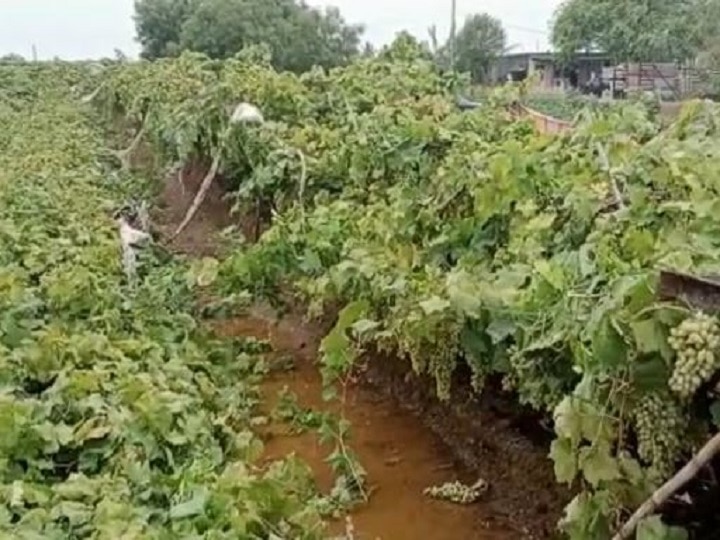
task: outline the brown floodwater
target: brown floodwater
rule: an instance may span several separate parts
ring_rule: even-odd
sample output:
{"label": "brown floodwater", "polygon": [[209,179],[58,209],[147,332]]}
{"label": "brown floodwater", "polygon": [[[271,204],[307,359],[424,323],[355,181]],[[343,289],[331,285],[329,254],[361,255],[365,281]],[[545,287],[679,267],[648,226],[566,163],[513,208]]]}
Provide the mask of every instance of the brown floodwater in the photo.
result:
{"label": "brown floodwater", "polygon": [[[353,510],[350,517],[356,540],[506,540],[517,536],[491,524],[492,512],[480,501],[474,505],[460,506],[428,498],[422,493],[426,487],[456,480],[473,483],[477,480],[455,463],[449,451],[435,435],[422,425],[420,420],[391,400],[357,384],[347,385],[343,402],[325,403],[322,398],[322,381],[315,362],[319,340],[307,326],[297,319],[287,318],[276,324],[268,314],[255,313],[247,317],[223,322],[218,329],[225,335],[254,337],[271,341],[275,354],[294,358],[294,370],[274,372],[263,385],[264,406],[269,410],[277,403],[279,394],[285,389],[293,393],[302,407],[342,414],[351,424],[349,445],[366,471],[369,501]],[[272,435],[266,442],[265,459],[270,460],[293,454],[305,461],[313,469],[319,489],[328,492],[334,483],[334,475],[325,460],[333,449],[319,444],[317,433],[291,434],[286,427],[273,426]],[[345,519],[331,523],[330,535],[340,535],[346,531]]]}

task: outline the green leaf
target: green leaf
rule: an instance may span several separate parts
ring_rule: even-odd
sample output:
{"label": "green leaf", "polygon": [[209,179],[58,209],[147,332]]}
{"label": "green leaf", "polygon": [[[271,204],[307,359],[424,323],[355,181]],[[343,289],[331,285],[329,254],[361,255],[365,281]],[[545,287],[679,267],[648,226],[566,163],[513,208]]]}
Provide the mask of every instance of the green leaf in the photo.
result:
{"label": "green leaf", "polygon": [[720,400],[716,400],[711,404],[710,409],[711,416],[714,423],[716,427],[720,427]]}
{"label": "green leaf", "polygon": [[611,454],[610,449],[610,445],[604,441],[598,441],[594,445],[585,447],[580,450],[579,460],[579,464],[587,481],[596,488],[602,481],[611,481],[620,478],[620,469],[617,461]]}
{"label": "green leaf", "polygon": [[563,290],[565,286],[565,277],[562,269],[559,265],[546,260],[541,260],[536,263],[534,269],[542,278],[556,290]]}
{"label": "green leaf", "polygon": [[581,540],[610,540],[610,525],[607,517],[612,507],[608,500],[609,496],[605,490],[593,493],[584,492],[576,496],[566,507],[564,516],[559,524],[570,538]]}
{"label": "green leaf", "polygon": [[450,302],[439,297],[434,296],[429,299],[421,302],[419,304],[421,308],[425,313],[426,315],[430,315],[442,312],[446,310],[450,307]]}
{"label": "green leaf", "polygon": [[352,327],[354,333],[360,336],[365,335],[381,326],[379,322],[366,319],[361,319],[353,324]]}
{"label": "green leaf", "polygon": [[491,350],[487,343],[487,336],[481,331],[476,328],[476,324],[471,325],[466,325],[463,329],[460,336],[460,342],[465,354],[469,356],[471,361],[477,364],[483,361]]}
{"label": "green leaf", "polygon": [[554,469],[557,481],[561,483],[571,484],[576,477],[578,470],[578,460],[575,447],[570,439],[564,438],[558,438],[551,443],[550,456],[554,463]]}
{"label": "green leaf", "polygon": [[670,376],[670,371],[667,365],[661,358],[657,356],[647,360],[639,360],[631,364],[633,383],[636,388],[645,392],[658,391],[667,388],[667,382]]}
{"label": "green leaf", "polygon": [[582,434],[582,429],[583,419],[577,405],[579,401],[574,400],[572,396],[566,396],[556,408],[554,412],[555,431],[560,436],[571,440],[578,443]]}
{"label": "green leaf", "polygon": [[662,327],[656,320],[652,319],[631,323],[634,340],[638,351],[647,354],[664,351],[662,350],[667,348],[667,340]]}
{"label": "green leaf", "polygon": [[606,317],[602,321],[592,337],[592,344],[593,360],[597,365],[605,367],[610,367],[625,363],[627,356],[627,347],[622,337],[611,322],[610,318]]}
{"label": "green leaf", "polygon": [[478,317],[482,306],[482,300],[478,286],[473,280],[473,276],[465,271],[451,273],[447,278],[446,283],[447,293],[453,306],[470,317]]}
{"label": "green leaf", "polygon": [[511,319],[499,317],[494,319],[488,326],[486,332],[491,338],[494,344],[498,344],[502,342],[507,338],[513,336],[517,330],[517,325]]}
{"label": "green leaf", "polygon": [[172,506],[169,514],[171,519],[176,520],[180,520],[199,515],[203,513],[209,497],[206,489],[199,489],[194,494],[192,498],[187,501]]}
{"label": "green leaf", "polygon": [[686,540],[690,537],[684,529],[677,527],[671,527],[664,524],[660,516],[652,516],[643,520],[638,526],[636,540]]}
{"label": "green leaf", "polygon": [[218,277],[219,269],[219,262],[217,259],[206,257],[199,262],[193,270],[193,275],[198,286],[203,287],[207,287],[213,284]]}

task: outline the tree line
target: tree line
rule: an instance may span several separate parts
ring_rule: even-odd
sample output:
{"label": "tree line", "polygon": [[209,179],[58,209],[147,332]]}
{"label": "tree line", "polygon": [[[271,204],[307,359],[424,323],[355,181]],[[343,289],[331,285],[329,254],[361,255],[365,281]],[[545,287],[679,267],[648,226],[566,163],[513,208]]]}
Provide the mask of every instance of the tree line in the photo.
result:
{"label": "tree line", "polygon": [[552,26],[552,45],[561,56],[568,57],[582,51],[602,51],[616,62],[680,62],[700,58],[714,51],[720,52],[720,0],[565,0],[556,13]]}
{"label": "tree line", "polygon": [[[135,22],[138,40],[142,47],[142,57],[149,59],[177,56],[184,50],[202,52],[213,58],[226,58],[235,55],[246,46],[263,44],[270,49],[273,64],[277,69],[302,72],[316,66],[327,68],[343,65],[359,56],[373,54],[375,49],[363,40],[364,26],[346,22],[337,8],[318,9],[296,0],[135,0]],[[506,49],[506,34],[500,21],[485,13],[468,17],[457,34],[454,49],[454,64],[456,68],[470,73],[477,83],[487,79],[492,61]],[[435,58],[446,65],[450,60],[450,38],[439,45],[426,43]]]}
{"label": "tree line", "polygon": [[[184,50],[202,52],[213,58],[228,58],[249,45],[264,44],[270,51],[273,65],[278,69],[304,73],[315,65],[327,68],[344,65],[359,56],[375,54],[372,45],[363,41],[364,29],[362,25],[348,23],[337,8],[317,9],[300,0],[135,0],[135,23],[143,57],[150,59],[177,55]],[[679,61],[699,59],[710,67],[720,66],[720,0],[565,0],[557,10],[551,24],[551,42],[558,55],[567,59],[581,51],[602,51],[615,61]],[[453,42],[449,37],[440,41],[435,30],[430,28],[429,40],[424,42],[430,56],[441,65],[469,73],[475,83],[488,82],[495,59],[509,50],[506,31],[499,20],[487,14],[476,14],[467,18],[459,29]]]}

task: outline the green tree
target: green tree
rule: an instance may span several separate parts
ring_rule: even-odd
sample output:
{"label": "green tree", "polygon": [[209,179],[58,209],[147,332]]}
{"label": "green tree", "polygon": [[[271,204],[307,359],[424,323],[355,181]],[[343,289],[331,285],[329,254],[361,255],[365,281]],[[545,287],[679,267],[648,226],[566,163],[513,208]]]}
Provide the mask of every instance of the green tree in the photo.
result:
{"label": "green tree", "polygon": [[616,61],[679,61],[694,57],[701,48],[707,26],[706,14],[717,4],[717,0],[565,0],[556,13],[552,30],[552,44],[563,56],[568,57],[579,51],[598,50],[604,51]]}
{"label": "green tree", "polygon": [[180,51],[181,34],[183,25],[199,3],[199,0],[135,0],[135,14],[134,19],[136,28],[137,38],[142,47],[142,57],[150,59],[178,55]]}
{"label": "green tree", "polygon": [[[457,34],[455,41],[455,68],[460,71],[468,72],[475,83],[486,82],[490,74],[491,68],[496,59],[506,51],[506,45],[507,41],[506,34],[501,22],[497,19],[487,14],[477,14],[469,17],[465,20],[464,24]],[[448,56],[452,45],[448,41],[441,56]]]}
{"label": "green tree", "polygon": [[318,65],[328,68],[344,64],[359,53],[360,41],[363,30],[361,26],[347,24],[337,9],[331,8],[322,11],[295,0],[181,0],[182,6],[173,8],[174,0],[136,0],[136,21],[139,39],[143,46],[143,55],[150,58],[173,55],[184,49],[204,53],[213,58],[228,58],[250,45],[266,44],[272,53],[273,63],[276,68],[301,72]]}

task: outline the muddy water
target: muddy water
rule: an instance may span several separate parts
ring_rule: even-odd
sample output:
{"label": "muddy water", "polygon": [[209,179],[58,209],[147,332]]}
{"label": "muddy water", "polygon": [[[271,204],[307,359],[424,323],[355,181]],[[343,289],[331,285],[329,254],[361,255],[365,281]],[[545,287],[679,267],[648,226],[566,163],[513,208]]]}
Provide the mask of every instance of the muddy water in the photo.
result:
{"label": "muddy water", "polygon": [[[287,319],[275,324],[267,314],[255,313],[250,317],[228,321],[222,325],[221,331],[228,335],[253,337],[270,340],[277,354],[295,358],[295,370],[270,375],[263,388],[265,402],[271,406],[277,402],[278,393],[286,388],[296,395],[302,407],[343,413],[351,424],[350,446],[367,472],[368,485],[371,495],[368,503],[357,508],[351,516],[356,540],[484,540],[509,539],[516,536],[504,531],[491,528],[487,520],[492,517],[482,502],[469,506],[459,506],[427,498],[423,494],[424,488],[456,479],[471,483],[478,480],[456,466],[448,451],[437,438],[422,426],[419,420],[393,403],[369,390],[358,386],[348,387],[342,411],[339,404],[329,405],[321,399],[322,384],[315,362],[319,339],[297,320]],[[316,434],[288,435],[286,430],[279,429],[266,443],[266,459],[276,459],[294,453],[312,467],[320,488],[327,492],[335,479],[325,460],[332,449],[320,445]],[[345,529],[345,522],[336,522],[331,527],[332,534],[341,534]]]}

